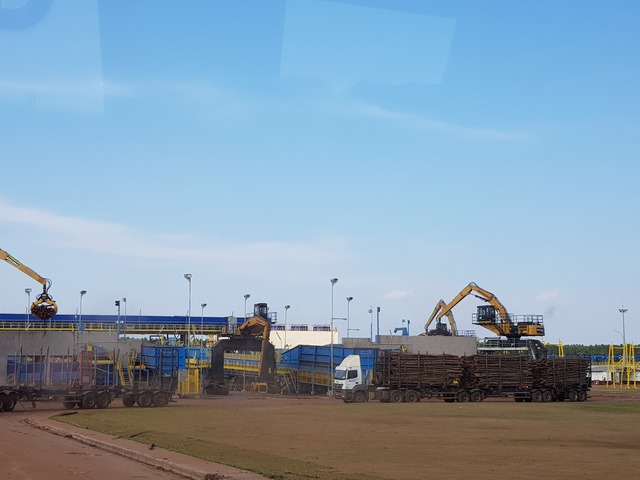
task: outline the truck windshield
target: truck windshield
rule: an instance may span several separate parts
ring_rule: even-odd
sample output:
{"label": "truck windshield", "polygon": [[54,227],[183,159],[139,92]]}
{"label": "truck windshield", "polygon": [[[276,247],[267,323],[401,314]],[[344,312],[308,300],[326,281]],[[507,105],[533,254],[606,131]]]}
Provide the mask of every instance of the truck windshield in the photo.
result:
{"label": "truck windshield", "polygon": [[335,375],[335,379],[340,380],[342,380],[346,378],[346,370],[336,370]]}

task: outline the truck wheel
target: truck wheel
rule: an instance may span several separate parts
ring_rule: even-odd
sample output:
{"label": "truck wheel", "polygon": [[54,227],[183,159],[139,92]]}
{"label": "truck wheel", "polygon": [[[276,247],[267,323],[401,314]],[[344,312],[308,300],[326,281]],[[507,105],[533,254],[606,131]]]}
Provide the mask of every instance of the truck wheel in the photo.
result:
{"label": "truck wheel", "polygon": [[470,392],[470,398],[471,402],[480,402],[484,400],[484,396],[482,392],[478,390],[477,390]]}
{"label": "truck wheel", "polygon": [[81,402],[81,408],[88,409],[94,408],[96,405],[96,395],[94,392],[90,392],[83,395]]}
{"label": "truck wheel", "polygon": [[125,394],[122,399],[122,402],[125,407],[133,407],[135,404],[135,396],[132,394]]}
{"label": "truck wheel", "polygon": [[542,401],[545,402],[549,402],[553,400],[553,396],[551,391],[547,390],[546,390],[542,392]]}
{"label": "truck wheel", "polygon": [[139,406],[144,407],[150,407],[152,404],[152,397],[150,392],[143,392],[143,393],[139,395],[137,402]]}
{"label": "truck wheel", "polygon": [[568,395],[568,397],[569,401],[574,402],[578,400],[578,392],[575,390],[571,390]]}
{"label": "truck wheel", "polygon": [[79,402],[69,400],[65,400],[64,402],[63,400],[63,407],[66,409],[73,409],[78,403]]}
{"label": "truck wheel", "polygon": [[420,402],[420,395],[417,391],[410,390],[406,392],[405,396],[404,401],[410,403],[415,403]]}
{"label": "truck wheel", "polygon": [[538,390],[535,390],[531,392],[531,400],[534,402],[540,402],[543,400],[543,396],[542,392]]}
{"label": "truck wheel", "polygon": [[457,396],[457,401],[460,403],[466,403],[470,401],[470,397],[469,392],[463,390],[459,392]]}
{"label": "truck wheel", "polygon": [[587,399],[587,392],[583,390],[579,390],[577,393],[577,397],[578,401],[586,401]]}
{"label": "truck wheel", "polygon": [[354,393],[353,400],[354,403],[365,403],[367,400],[367,396],[365,392],[363,391],[358,391]]}
{"label": "truck wheel", "polygon": [[99,409],[103,409],[108,407],[111,401],[111,394],[108,392],[102,392],[97,396],[96,401],[96,407]]}
{"label": "truck wheel", "polygon": [[394,390],[389,393],[389,401],[392,403],[400,403],[404,401],[404,397],[403,393],[399,390]]}

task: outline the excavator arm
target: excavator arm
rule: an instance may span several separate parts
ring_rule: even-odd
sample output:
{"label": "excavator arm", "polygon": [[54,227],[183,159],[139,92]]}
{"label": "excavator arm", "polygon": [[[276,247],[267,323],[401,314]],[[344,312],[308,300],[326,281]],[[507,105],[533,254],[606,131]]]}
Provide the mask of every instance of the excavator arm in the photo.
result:
{"label": "excavator arm", "polygon": [[[238,328],[235,334],[236,337],[262,337],[261,352],[258,369],[259,373],[259,379],[264,381],[268,376],[268,363],[265,357],[269,351],[268,346],[270,337],[271,323],[268,319],[256,315],[248,319],[242,324]],[[265,305],[265,309],[267,304],[257,304],[260,305]]]}
{"label": "excavator arm", "polygon": [[490,305],[478,306],[478,312],[475,318],[475,323],[483,327],[500,336],[504,336],[508,338],[519,338],[522,336],[544,336],[544,328],[542,324],[541,316],[532,316],[520,322],[517,321],[515,316],[508,313],[506,308],[495,295],[488,291],[471,282],[448,304],[444,306],[438,315],[438,318],[448,314],[455,306],[467,296],[471,294]]}
{"label": "excavator arm", "polygon": [[[430,336],[435,335],[445,335],[449,334],[455,336],[457,333],[457,326],[453,315],[450,309],[443,313],[442,312],[447,306],[444,300],[440,299],[427,321],[425,325],[425,334]],[[450,333],[446,333],[446,327],[441,322],[442,316],[446,316],[450,326]],[[429,331],[429,327],[435,318],[437,318],[436,329]]]}
{"label": "excavator arm", "polygon": [[52,318],[56,315],[58,308],[56,303],[48,293],[48,290],[52,283],[50,279],[42,277],[29,267],[24,265],[6,251],[0,248],[0,258],[24,273],[39,283],[43,286],[43,292],[37,296],[35,301],[31,304],[31,313],[38,318],[42,320],[48,320]]}

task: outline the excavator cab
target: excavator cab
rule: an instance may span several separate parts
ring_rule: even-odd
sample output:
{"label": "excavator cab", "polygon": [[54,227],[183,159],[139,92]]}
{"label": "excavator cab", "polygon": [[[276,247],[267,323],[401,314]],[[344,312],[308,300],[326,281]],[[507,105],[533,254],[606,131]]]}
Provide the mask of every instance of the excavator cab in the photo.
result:
{"label": "excavator cab", "polygon": [[494,306],[488,305],[481,305],[477,307],[477,324],[488,323],[495,323],[496,319],[496,310]]}

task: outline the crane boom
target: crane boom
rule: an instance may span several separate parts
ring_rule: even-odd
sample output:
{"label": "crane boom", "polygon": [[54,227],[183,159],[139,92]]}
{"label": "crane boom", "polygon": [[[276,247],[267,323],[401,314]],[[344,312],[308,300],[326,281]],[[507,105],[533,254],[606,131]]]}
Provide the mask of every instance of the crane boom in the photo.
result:
{"label": "crane boom", "polygon": [[24,273],[39,283],[43,286],[43,292],[37,296],[35,301],[31,304],[31,311],[33,315],[42,320],[48,320],[52,318],[56,315],[58,308],[52,297],[47,293],[52,283],[50,279],[41,276],[28,266],[24,265],[14,257],[4,250],[0,248],[0,258]]}

